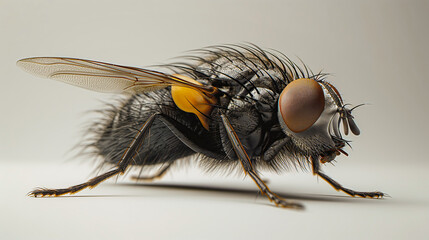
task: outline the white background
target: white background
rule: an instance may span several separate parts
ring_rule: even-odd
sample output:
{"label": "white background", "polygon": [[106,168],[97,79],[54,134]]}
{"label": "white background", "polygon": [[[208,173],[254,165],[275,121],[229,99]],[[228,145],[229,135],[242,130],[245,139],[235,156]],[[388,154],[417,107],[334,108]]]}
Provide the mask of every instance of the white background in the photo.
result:
{"label": "white background", "polygon": [[[427,71],[429,64],[428,1],[152,1],[2,1],[0,5],[0,110],[0,239],[7,239],[245,239],[315,239],[364,239],[383,239],[423,238],[429,234],[429,211],[427,142],[428,130],[428,90]],[[215,44],[252,42],[264,48],[274,48],[297,60],[297,56],[316,72],[322,69],[333,74],[328,78],[339,90],[346,101],[353,104],[370,103],[356,111],[356,121],[362,131],[361,137],[351,137],[353,148],[349,157],[341,157],[335,166],[326,166],[326,173],[343,184],[357,190],[381,190],[393,196],[382,200],[353,199],[335,191],[329,185],[306,173],[292,171],[278,176],[267,172],[262,175],[270,180],[270,188],[284,197],[304,203],[306,211],[294,211],[275,208],[263,197],[258,197],[256,186],[247,178],[204,173],[194,165],[172,171],[161,181],[148,184],[133,184],[127,177],[109,181],[92,190],[85,190],[72,197],[37,199],[26,197],[26,193],[36,186],[64,187],[82,182],[90,178],[94,167],[92,160],[66,153],[80,141],[83,127],[92,117],[82,113],[103,106],[101,101],[112,101],[116,96],[97,93],[29,75],[15,66],[17,59],[34,56],[63,56],[84,58],[138,67],[162,63],[189,50]]]}

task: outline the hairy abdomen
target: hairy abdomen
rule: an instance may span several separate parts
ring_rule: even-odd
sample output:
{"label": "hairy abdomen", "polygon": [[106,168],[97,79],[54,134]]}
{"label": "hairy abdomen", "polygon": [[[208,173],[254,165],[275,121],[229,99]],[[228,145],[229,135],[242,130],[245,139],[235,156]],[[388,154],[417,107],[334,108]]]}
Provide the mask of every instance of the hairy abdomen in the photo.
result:
{"label": "hairy abdomen", "polygon": [[[94,147],[97,155],[101,156],[105,162],[116,164],[120,161],[124,152],[138,132],[139,129],[151,115],[158,113],[167,113],[171,111],[177,111],[167,90],[160,90],[155,93],[151,93],[134,95],[123,103],[120,107],[111,106],[104,114],[107,114],[104,120],[95,124],[96,127],[92,128],[93,134],[95,135],[92,147]],[[179,158],[189,156],[195,153],[180,141],[168,128],[162,121],[156,119],[151,127],[148,135],[134,159],[133,165],[152,165],[171,162]]]}

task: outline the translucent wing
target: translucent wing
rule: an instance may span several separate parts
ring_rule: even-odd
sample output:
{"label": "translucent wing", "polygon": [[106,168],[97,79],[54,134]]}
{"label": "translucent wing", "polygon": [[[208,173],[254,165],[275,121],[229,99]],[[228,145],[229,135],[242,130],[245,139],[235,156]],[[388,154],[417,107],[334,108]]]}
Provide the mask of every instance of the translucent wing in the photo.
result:
{"label": "translucent wing", "polygon": [[115,93],[129,92],[129,93],[150,91],[174,85],[188,87],[210,94],[215,91],[213,87],[200,85],[187,81],[179,77],[155,71],[132,67],[123,66],[95,61],[74,58],[52,57],[36,57],[18,60],[17,65],[31,73],[39,76],[57,80],[73,85],[91,90],[100,92]]}

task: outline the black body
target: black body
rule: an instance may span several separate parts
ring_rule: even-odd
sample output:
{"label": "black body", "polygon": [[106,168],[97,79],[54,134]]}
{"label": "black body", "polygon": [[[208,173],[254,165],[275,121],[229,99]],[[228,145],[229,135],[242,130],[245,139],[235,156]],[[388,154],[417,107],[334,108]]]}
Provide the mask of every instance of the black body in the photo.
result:
{"label": "black body", "polygon": [[296,76],[295,78],[306,77],[318,78],[324,74],[315,75],[302,71],[292,62],[286,63],[287,59],[282,60],[259,49],[248,47],[243,49],[219,48],[212,50],[206,50],[203,58],[194,59],[193,64],[185,63],[173,64],[165,66],[180,74],[189,76],[205,84],[209,84],[222,90],[226,93],[210,115],[210,131],[204,129],[195,114],[183,112],[173,102],[169,88],[147,93],[136,94],[124,101],[117,107],[111,106],[104,111],[108,113],[105,120],[97,122],[95,127],[90,129],[96,133],[92,145],[95,149],[95,154],[102,156],[107,163],[117,164],[120,160],[123,152],[137,132],[139,127],[152,115],[156,113],[161,114],[160,121],[155,121],[152,126],[148,137],[131,164],[143,166],[171,163],[180,158],[187,157],[195,154],[199,154],[200,165],[212,170],[220,168],[225,169],[232,169],[236,166],[241,167],[229,141],[220,118],[219,111],[225,111],[254,166],[266,168],[277,171],[297,164],[302,167],[307,166],[309,162],[303,157],[306,153],[292,144],[281,128],[277,116],[277,98],[292,77],[287,71],[287,64]]}
{"label": "black body", "polygon": [[[162,166],[158,174],[149,177],[137,176],[141,180],[153,179],[164,174],[176,160],[196,155],[200,165],[210,170],[225,169],[239,169],[253,180],[264,195],[277,206],[302,209],[301,204],[284,200],[271,191],[258,174],[258,170],[263,169],[278,171],[292,167],[311,167],[312,173],[325,180],[336,189],[352,196],[369,197],[384,197],[382,192],[361,192],[345,188],[322,172],[319,164],[333,161],[338,154],[348,155],[341,149],[347,145],[338,129],[342,121],[346,136],[349,128],[356,136],[360,133],[353,119],[352,109],[347,109],[335,87],[323,80],[324,73],[313,74],[304,64],[301,68],[281,54],[276,55],[252,45],[238,46],[229,45],[208,48],[198,51],[197,56],[188,56],[189,62],[164,65],[171,73],[161,72],[94,61],[73,58],[47,57],[22,59],[18,63],[32,73],[62,81],[69,84],[101,92],[133,93],[116,105],[110,105],[99,112],[104,115],[89,129],[87,141],[83,143],[91,153],[113,166],[110,170],[83,183],[66,188],[54,189],[39,188],[28,194],[32,196],[60,196],[66,194],[73,194],[86,188],[92,188],[110,177],[125,173],[129,167],[136,166],[144,170],[156,166]],[[285,104],[279,104],[279,99],[293,91],[300,96],[309,90],[308,86],[303,90],[291,90],[295,84],[315,84],[321,96],[321,112],[303,132],[296,131],[288,126],[283,116]],[[306,108],[299,105],[303,100],[288,102],[302,110],[312,109],[313,102]],[[299,118],[298,123],[305,123],[309,118]],[[288,111],[288,121],[295,116]]]}

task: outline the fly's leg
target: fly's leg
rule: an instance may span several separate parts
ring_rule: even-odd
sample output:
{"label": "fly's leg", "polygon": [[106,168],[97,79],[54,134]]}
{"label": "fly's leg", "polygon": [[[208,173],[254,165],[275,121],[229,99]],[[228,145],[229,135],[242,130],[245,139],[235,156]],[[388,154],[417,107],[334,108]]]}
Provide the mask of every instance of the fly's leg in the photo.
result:
{"label": "fly's leg", "polygon": [[229,139],[237,156],[239,159],[245,173],[249,175],[259,188],[262,194],[267,196],[269,200],[277,206],[288,208],[302,209],[303,207],[301,204],[288,201],[285,200],[280,197],[272,192],[265,183],[259,176],[254,169],[250,160],[246,152],[233,128],[228,119],[224,114],[221,114],[222,121],[227,133]]}
{"label": "fly's leg", "polygon": [[153,181],[153,180],[162,178],[166,173],[169,168],[171,167],[172,163],[169,164],[163,167],[160,171],[155,174],[151,176],[139,176],[141,175],[132,176],[131,179],[137,181]]}
{"label": "fly's leg", "polygon": [[355,191],[344,187],[340,184],[322,172],[321,173],[318,157],[311,157],[312,166],[312,170],[314,175],[317,175],[323,179],[327,182],[335,189],[338,191],[341,191],[353,197],[360,196],[358,197],[367,198],[381,198],[387,194],[378,191],[370,192],[365,192]]}
{"label": "fly's leg", "polygon": [[139,130],[137,134],[132,141],[125,151],[120,160],[116,168],[105,173],[101,175],[91,179],[84,183],[66,188],[60,189],[52,189],[40,188],[36,189],[27,195],[36,197],[53,196],[60,196],[66,194],[73,194],[86,188],[93,188],[103,181],[109,178],[118,174],[124,174],[130,163],[141,147],[154,120],[157,114],[153,114],[155,115],[150,116]]}

